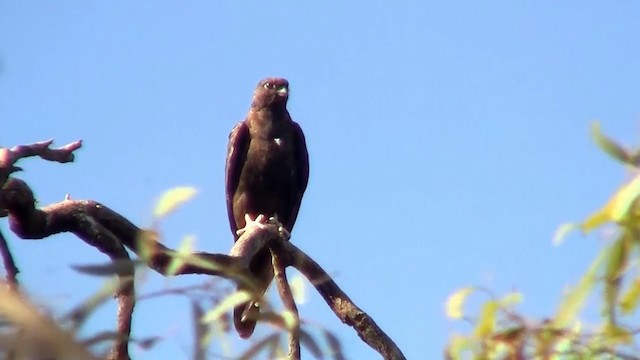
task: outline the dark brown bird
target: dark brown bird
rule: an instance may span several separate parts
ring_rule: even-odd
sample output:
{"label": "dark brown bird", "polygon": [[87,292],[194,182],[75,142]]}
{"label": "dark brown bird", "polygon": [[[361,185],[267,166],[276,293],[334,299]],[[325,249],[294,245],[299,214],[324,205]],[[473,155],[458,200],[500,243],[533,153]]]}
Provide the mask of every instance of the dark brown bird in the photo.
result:
{"label": "dark brown bird", "polygon": [[[230,134],[225,173],[226,193],[226,200],[230,226],[236,240],[238,239],[237,230],[245,227],[245,213],[254,219],[261,214],[267,217],[276,216],[287,230],[291,231],[296,220],[303,195],[307,185],[309,173],[309,161],[304,135],[299,125],[291,119],[286,107],[289,93],[289,85],[286,79],[279,78],[267,78],[259,82],[254,92],[250,109],[246,118],[235,126]],[[254,330],[256,323],[255,318],[259,312],[259,305],[253,301],[237,306],[234,310],[234,325],[241,338],[249,338]],[[273,270],[269,251],[265,250],[257,253],[249,267],[255,276],[261,292],[265,292],[273,278]]]}

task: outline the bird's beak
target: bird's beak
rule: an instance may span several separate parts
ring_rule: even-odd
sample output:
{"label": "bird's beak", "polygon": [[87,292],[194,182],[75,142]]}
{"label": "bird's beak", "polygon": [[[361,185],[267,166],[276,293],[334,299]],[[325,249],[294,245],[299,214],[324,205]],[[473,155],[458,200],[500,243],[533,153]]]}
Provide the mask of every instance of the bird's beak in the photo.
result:
{"label": "bird's beak", "polygon": [[288,91],[287,87],[283,87],[285,86],[278,88],[277,91],[276,91],[279,96],[286,96],[288,95]]}

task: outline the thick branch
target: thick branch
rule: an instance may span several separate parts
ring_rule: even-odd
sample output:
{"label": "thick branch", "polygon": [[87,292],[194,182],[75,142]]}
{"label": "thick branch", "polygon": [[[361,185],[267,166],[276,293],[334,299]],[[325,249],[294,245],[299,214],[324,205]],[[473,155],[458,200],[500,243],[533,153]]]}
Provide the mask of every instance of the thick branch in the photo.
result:
{"label": "thick branch", "polygon": [[[28,186],[21,180],[12,177],[6,183],[0,195],[6,208],[10,212],[9,220],[10,228],[15,234],[24,239],[42,239],[52,235],[64,232],[71,232],[87,243],[107,254],[120,251],[122,244],[138,254],[151,248],[151,254],[147,261],[150,268],[162,274],[166,274],[173,259],[180,256],[177,252],[165,246],[156,240],[147,236],[141,242],[140,235],[146,233],[122,216],[105,206],[94,201],[80,200],[64,200],[39,209],[35,208],[33,194]],[[201,253],[192,254],[202,262],[188,261],[174,274],[204,274],[229,277],[229,272],[241,272],[244,259],[222,254]],[[207,267],[206,263],[215,264]]]}

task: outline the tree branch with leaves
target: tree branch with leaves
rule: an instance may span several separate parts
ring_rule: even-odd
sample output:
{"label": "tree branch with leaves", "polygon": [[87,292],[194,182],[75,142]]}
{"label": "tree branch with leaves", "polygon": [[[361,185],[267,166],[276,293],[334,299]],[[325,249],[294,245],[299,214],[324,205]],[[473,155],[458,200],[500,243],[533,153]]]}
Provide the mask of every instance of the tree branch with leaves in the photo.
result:
{"label": "tree branch with leaves", "polygon": [[[578,230],[585,235],[610,224],[614,225],[614,234],[587,269],[581,280],[564,295],[553,317],[540,320],[528,318],[516,311],[516,307],[523,299],[522,293],[514,292],[498,298],[489,290],[476,287],[462,288],[453,293],[446,302],[446,314],[450,319],[467,321],[473,325],[472,334],[457,334],[452,337],[445,351],[447,359],[466,359],[469,355],[484,359],[603,359],[639,360],[640,348],[637,341],[640,330],[636,319],[640,297],[640,272],[637,265],[640,261],[640,160],[640,149],[627,149],[601,133],[599,124],[595,123],[592,128],[592,135],[596,144],[614,159],[632,171],[632,179],[620,187],[603,207],[595,212],[582,222],[560,225],[553,242],[558,246],[568,232]],[[599,289],[603,292],[600,298],[603,308],[601,323],[588,325],[581,321],[579,316],[589,297]],[[464,312],[464,304],[472,294],[483,294],[487,298],[477,316]]]}

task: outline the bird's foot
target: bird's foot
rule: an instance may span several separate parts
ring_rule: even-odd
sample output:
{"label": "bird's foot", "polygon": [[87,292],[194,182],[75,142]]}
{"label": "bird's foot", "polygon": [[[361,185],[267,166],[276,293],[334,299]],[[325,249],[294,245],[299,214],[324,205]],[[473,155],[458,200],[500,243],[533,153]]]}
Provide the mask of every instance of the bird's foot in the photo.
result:
{"label": "bird's foot", "polygon": [[267,227],[268,221],[265,216],[261,214],[259,215],[254,219],[253,220],[249,214],[245,214],[244,219],[245,217],[245,227],[237,230],[236,233],[239,237],[240,236],[246,232],[250,227],[256,227],[260,229],[263,229]]}
{"label": "bird's foot", "polygon": [[285,240],[289,240],[290,238],[290,232],[285,228],[284,228],[282,223],[280,223],[276,214],[275,216],[269,218],[267,222],[270,224],[277,226],[278,231],[281,237],[285,239]]}

